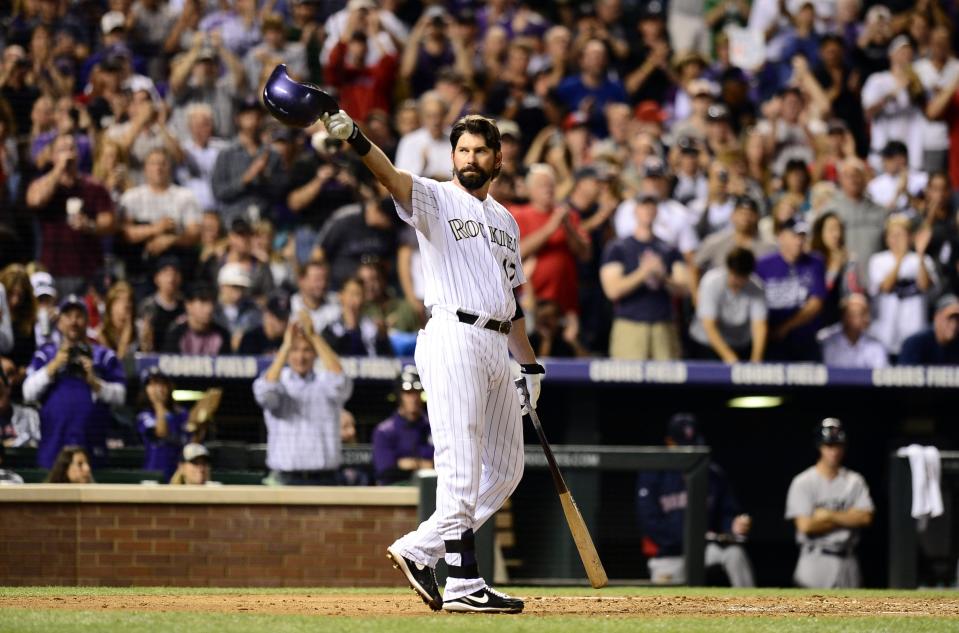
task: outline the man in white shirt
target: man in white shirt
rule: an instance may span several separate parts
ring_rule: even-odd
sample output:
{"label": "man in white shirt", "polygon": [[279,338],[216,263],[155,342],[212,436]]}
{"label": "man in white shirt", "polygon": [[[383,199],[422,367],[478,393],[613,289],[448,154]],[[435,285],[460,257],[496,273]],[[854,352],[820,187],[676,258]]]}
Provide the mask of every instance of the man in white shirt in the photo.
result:
{"label": "man in white shirt", "polygon": [[[648,157],[642,165],[642,174],[643,178],[640,195],[649,194],[659,200],[656,217],[653,226],[653,235],[681,252],[685,257],[691,256],[700,244],[693,225],[695,218],[687,207],[668,196],[669,182],[665,164],[659,157]],[[630,198],[622,202],[614,214],[613,223],[617,237],[622,238],[628,237],[635,232],[636,222],[635,208],[637,204],[637,198]]]}
{"label": "man in white shirt", "polygon": [[856,292],[843,299],[841,306],[842,314],[841,324],[828,328],[820,333],[823,361],[827,366],[847,368],[870,369],[888,367],[888,356],[882,343],[867,332],[871,319],[869,301],[865,295]]}
{"label": "man in white shirt", "polygon": [[198,243],[200,234],[201,211],[197,198],[189,189],[173,184],[171,178],[171,161],[166,151],[158,148],[151,151],[147,154],[144,164],[145,183],[126,191],[120,198],[122,222],[122,239],[128,246],[125,250],[128,275],[136,279],[148,273],[150,268],[149,262],[168,252],[172,254],[177,248],[190,247]]}
{"label": "man in white shirt", "polygon": [[903,340],[928,326],[928,296],[938,283],[935,263],[925,252],[925,246],[917,244],[917,250],[912,252],[911,220],[903,214],[895,214],[886,221],[886,241],[888,249],[871,256],[868,263],[868,285],[870,294],[876,302],[876,318],[870,332],[879,339],[891,355],[899,355]]}
{"label": "man in white shirt", "polygon": [[449,132],[443,124],[449,107],[435,92],[429,91],[420,97],[418,106],[422,127],[401,137],[397,148],[395,164],[397,168],[417,175],[444,181],[451,179],[453,166],[449,146]]}
{"label": "man in white shirt", "polygon": [[928,173],[910,170],[907,146],[902,141],[890,140],[881,151],[882,171],[867,184],[867,194],[876,203],[891,211],[903,211],[911,207],[911,200],[921,194],[925,189],[928,182]]}
{"label": "man in white shirt", "polygon": [[214,126],[214,118],[213,109],[208,104],[196,102],[187,106],[185,115],[189,136],[182,145],[185,156],[184,165],[178,169],[178,180],[195,195],[203,211],[219,209],[219,204],[212,193],[211,180],[213,171],[219,152],[229,145],[227,141],[213,136]]}
{"label": "man in white shirt", "polygon": [[[943,89],[952,84],[959,72],[959,60],[952,55],[951,34],[949,27],[941,25],[932,29],[929,42],[929,57],[918,60],[913,67],[926,93],[927,100],[931,100]],[[928,120],[925,125],[923,137],[924,156],[923,169],[928,173],[946,170],[948,165],[949,139],[949,131],[946,123],[939,120]]]}
{"label": "man in white shirt", "polygon": [[340,40],[350,21],[351,13],[357,12],[365,30],[368,21],[375,21],[380,27],[377,33],[378,45],[368,47],[365,62],[365,66],[375,66],[383,55],[397,54],[396,43],[404,46],[409,36],[409,29],[392,11],[378,8],[378,3],[373,0],[349,0],[345,7],[333,14],[325,21],[323,31],[326,35],[320,55],[322,63],[326,65],[333,49]]}
{"label": "man in white shirt", "polygon": [[875,169],[879,167],[880,152],[890,140],[901,140],[908,148],[911,168],[918,169],[922,168],[923,150],[923,137],[926,119],[919,105],[923,98],[923,87],[912,67],[914,53],[911,41],[905,34],[893,39],[888,48],[890,60],[890,70],[872,74],[866,81],[861,92],[862,104],[871,125],[871,151],[869,160]]}
{"label": "man in white shirt", "polygon": [[[271,366],[252,384],[256,401],[264,410],[264,417],[267,428],[267,465],[271,471],[270,479],[280,485],[336,485],[341,456],[340,412],[352,392],[352,381],[343,371],[339,358],[315,331],[309,316],[302,312],[299,319],[292,319],[284,336],[284,340]],[[318,357],[322,368],[314,369]]]}
{"label": "man in white shirt", "polygon": [[297,282],[299,291],[291,297],[290,310],[295,315],[305,310],[309,314],[316,332],[321,332],[340,317],[341,310],[337,293],[330,291],[330,268],[328,263],[323,261],[311,260],[300,271]]}

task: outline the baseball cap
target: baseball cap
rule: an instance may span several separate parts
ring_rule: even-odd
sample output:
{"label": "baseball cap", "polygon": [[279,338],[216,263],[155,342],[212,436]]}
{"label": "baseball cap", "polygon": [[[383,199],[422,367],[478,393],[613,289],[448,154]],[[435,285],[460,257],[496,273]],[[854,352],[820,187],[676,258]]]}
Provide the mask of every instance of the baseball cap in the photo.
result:
{"label": "baseball cap", "polygon": [[504,137],[509,136],[516,140],[522,140],[522,134],[519,125],[514,121],[505,119],[497,121],[497,128],[499,129],[501,138]]}
{"label": "baseball cap", "polygon": [[636,198],[637,202],[641,204],[659,204],[659,197],[651,193],[640,193]]}
{"label": "baseball cap", "polygon": [[349,0],[346,7],[348,11],[352,11],[362,9],[377,9],[377,4],[372,0]]}
{"label": "baseball cap", "polygon": [[846,443],[846,435],[841,421],[837,418],[825,418],[820,424],[816,431],[817,445],[834,445]]}
{"label": "baseball cap", "polygon": [[262,112],[263,108],[261,102],[257,97],[250,95],[245,98],[237,99],[234,105],[235,112],[238,114],[249,111],[255,111]]}
{"label": "baseball cap", "polygon": [[216,294],[212,286],[206,282],[201,281],[199,282],[195,282],[189,286],[185,294],[187,301],[192,301],[196,300],[203,301],[215,302],[216,298]]}
{"label": "baseball cap", "polygon": [[735,201],[735,208],[746,208],[757,214],[760,212],[759,206],[757,202],[753,197],[746,195],[739,195]]}
{"label": "baseball cap", "polygon": [[78,309],[83,310],[84,314],[88,314],[87,306],[83,298],[75,294],[69,294],[61,301],[58,307],[60,314],[70,309]]}
{"label": "baseball cap", "polygon": [[568,113],[563,122],[563,130],[568,131],[577,127],[586,126],[588,119],[585,113],[579,111]]}
{"label": "baseball cap", "polygon": [[959,316],[959,297],[952,293],[948,293],[941,296],[936,302],[935,307],[935,311],[937,314],[944,311],[948,311],[952,314],[948,316]]}
{"label": "baseball cap", "polygon": [[30,277],[30,281],[34,294],[37,298],[44,296],[52,297],[55,301],[57,297],[57,292],[53,284],[53,278],[47,271],[34,272]]}
{"label": "baseball cap", "polygon": [[706,79],[695,79],[690,81],[687,88],[687,92],[691,97],[705,96],[716,97],[719,93],[718,85]]}
{"label": "baseball cap", "polygon": [[680,137],[676,144],[677,147],[681,153],[698,155],[700,151],[700,145],[696,138],[687,136]]}
{"label": "baseball cap", "polygon": [[890,20],[892,16],[891,11],[888,7],[878,4],[871,7],[867,12],[865,16],[865,21],[867,24],[876,22],[882,19]]}
{"label": "baseball cap", "polygon": [[160,257],[156,262],[154,269],[154,274],[168,267],[171,267],[178,271],[180,271],[181,262],[177,256],[168,254]]}
{"label": "baseball cap", "polygon": [[284,321],[289,319],[291,312],[290,300],[287,294],[282,292],[275,292],[269,296],[266,303],[265,310],[277,318]]}
{"label": "baseball cap", "polygon": [[201,458],[209,459],[210,454],[208,449],[204,445],[197,443],[189,443],[184,446],[182,453],[183,461],[187,462],[191,462]]}
{"label": "baseball cap", "polygon": [[704,439],[700,432],[698,421],[695,415],[685,412],[681,412],[672,416],[667,427],[667,437],[673,440],[677,445],[688,446],[703,445]]}
{"label": "baseball cap", "polygon": [[654,156],[650,156],[643,161],[641,172],[643,177],[648,178],[665,178],[667,175],[667,169],[662,160]]}
{"label": "baseball cap", "polygon": [[634,117],[637,121],[651,123],[661,123],[665,121],[667,117],[666,113],[662,110],[658,103],[652,100],[644,100],[635,106]]}
{"label": "baseball cap", "polygon": [[652,0],[647,2],[640,12],[639,17],[640,20],[649,19],[665,19],[665,9],[662,2],[659,0]]}
{"label": "baseball cap", "polygon": [[126,20],[124,14],[118,11],[109,11],[102,16],[101,21],[101,29],[103,34],[108,34],[118,29],[125,29],[125,24]]}
{"label": "baseball cap", "polygon": [[892,140],[885,145],[881,151],[881,156],[884,158],[890,158],[899,156],[908,157],[908,148],[902,141]]}
{"label": "baseball cap", "polygon": [[170,382],[170,378],[163,372],[159,366],[155,365],[155,366],[150,367],[143,370],[140,375],[140,384],[145,387],[151,380],[160,380]]}
{"label": "baseball cap", "polygon": [[242,264],[234,262],[225,264],[220,270],[217,279],[218,285],[236,286],[246,288],[251,287],[251,278],[249,273]]}
{"label": "baseball cap", "polygon": [[712,122],[727,121],[732,117],[728,107],[724,104],[720,103],[715,103],[710,105],[707,111],[707,119]]}
{"label": "baseball cap", "polygon": [[800,235],[807,235],[809,232],[809,227],[807,223],[798,216],[794,215],[778,223],[777,233],[788,230]]}
{"label": "baseball cap", "polygon": [[253,234],[252,228],[248,221],[244,218],[240,217],[233,220],[230,226],[230,232],[240,235],[246,235],[248,236]]}
{"label": "baseball cap", "polygon": [[903,34],[895,37],[890,43],[887,50],[887,55],[892,55],[895,51],[904,46],[912,46],[912,41],[908,35]]}

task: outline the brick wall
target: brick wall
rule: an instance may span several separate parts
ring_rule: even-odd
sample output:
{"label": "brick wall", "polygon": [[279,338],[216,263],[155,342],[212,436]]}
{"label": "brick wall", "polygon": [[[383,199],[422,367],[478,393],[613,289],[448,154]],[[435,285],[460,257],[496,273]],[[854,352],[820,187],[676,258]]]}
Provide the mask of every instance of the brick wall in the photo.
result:
{"label": "brick wall", "polygon": [[0,585],[315,586],[375,586],[398,585],[399,576],[385,557],[385,548],[396,538],[416,526],[416,508],[411,506],[142,504],[128,503],[7,502],[0,504]]}

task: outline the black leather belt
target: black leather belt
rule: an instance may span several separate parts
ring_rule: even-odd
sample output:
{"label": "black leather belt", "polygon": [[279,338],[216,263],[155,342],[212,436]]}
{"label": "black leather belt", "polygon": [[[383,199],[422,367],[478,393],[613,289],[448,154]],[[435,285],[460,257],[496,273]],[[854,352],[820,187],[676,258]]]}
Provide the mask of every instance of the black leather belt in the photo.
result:
{"label": "black leather belt", "polygon": [[[484,328],[504,334],[509,334],[511,330],[511,321],[499,321],[490,319],[484,324]],[[479,316],[461,310],[457,310],[456,315],[461,322],[471,325],[475,323],[479,320]]]}
{"label": "black leather belt", "polygon": [[805,552],[815,553],[819,553],[823,555],[844,558],[849,556],[853,553],[851,548],[841,549],[834,549],[818,547],[810,545],[805,545]]}

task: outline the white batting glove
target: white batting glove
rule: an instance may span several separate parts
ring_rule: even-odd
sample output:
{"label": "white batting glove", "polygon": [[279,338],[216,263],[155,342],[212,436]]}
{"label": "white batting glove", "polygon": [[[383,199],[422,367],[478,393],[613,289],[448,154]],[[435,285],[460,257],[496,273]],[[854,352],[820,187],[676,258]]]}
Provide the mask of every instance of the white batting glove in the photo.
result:
{"label": "white batting glove", "polygon": [[528,414],[530,409],[536,410],[541,388],[541,381],[545,373],[545,367],[536,363],[521,365],[521,377],[525,384],[525,394],[523,388],[517,387],[521,402],[523,415]]}
{"label": "white batting glove", "polygon": [[341,109],[339,112],[333,115],[324,114],[321,119],[329,134],[333,138],[343,141],[347,140],[353,132],[354,123],[351,117]]}

